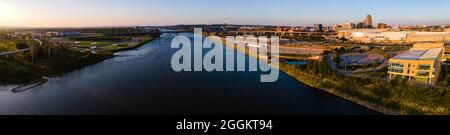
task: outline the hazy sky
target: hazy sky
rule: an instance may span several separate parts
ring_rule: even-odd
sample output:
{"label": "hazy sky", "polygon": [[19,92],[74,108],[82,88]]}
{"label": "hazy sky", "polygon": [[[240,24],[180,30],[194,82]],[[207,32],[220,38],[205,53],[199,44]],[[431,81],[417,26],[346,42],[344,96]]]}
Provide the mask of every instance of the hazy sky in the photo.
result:
{"label": "hazy sky", "polygon": [[450,24],[450,0],[0,0],[0,26],[31,26],[35,27],[42,26],[46,27],[91,26],[114,26],[137,25],[154,25],[227,23],[238,24],[260,24],[283,25],[311,25],[315,23],[322,23],[326,25],[359,21],[368,14],[372,14],[375,23],[384,22],[391,25],[400,24],[406,25],[415,24]]}

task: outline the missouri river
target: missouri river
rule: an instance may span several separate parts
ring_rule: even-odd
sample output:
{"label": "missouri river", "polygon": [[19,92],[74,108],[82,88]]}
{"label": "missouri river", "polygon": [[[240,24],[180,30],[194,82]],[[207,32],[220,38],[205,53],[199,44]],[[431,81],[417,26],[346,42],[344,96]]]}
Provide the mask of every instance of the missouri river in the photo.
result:
{"label": "missouri river", "polygon": [[[46,83],[37,87],[18,93],[4,90],[0,92],[0,114],[28,114],[33,115],[46,114],[138,114],[161,115],[184,114],[210,114],[215,115],[230,114],[234,115],[257,114],[293,115],[312,114],[323,114],[327,115],[346,114],[355,115],[380,114],[376,112],[324,92],[306,86],[298,82],[284,73],[280,73],[278,81],[271,83],[260,83],[260,72],[173,72],[170,61],[172,56],[177,50],[170,48],[170,43],[175,34],[164,34],[153,41],[137,49],[115,53],[116,57],[74,71],[61,76],[52,78]],[[183,34],[192,38],[192,33]]]}

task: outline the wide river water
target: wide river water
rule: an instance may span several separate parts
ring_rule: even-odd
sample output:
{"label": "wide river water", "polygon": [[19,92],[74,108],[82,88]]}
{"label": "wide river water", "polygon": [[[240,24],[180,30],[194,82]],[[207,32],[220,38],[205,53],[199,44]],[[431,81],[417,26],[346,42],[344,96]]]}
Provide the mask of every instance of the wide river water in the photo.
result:
{"label": "wide river water", "polygon": [[[127,114],[170,115],[189,114],[200,115],[204,114],[219,115],[249,115],[253,114],[262,115],[341,115],[369,115],[378,113],[324,92],[307,86],[298,82],[284,73],[280,73],[278,81],[271,83],[260,83],[260,72],[173,72],[170,61],[172,56],[177,50],[169,47],[175,34],[164,34],[153,41],[137,49],[115,53],[116,57],[74,71],[59,77],[52,78],[46,83],[37,87],[18,93],[5,90],[0,91],[0,114],[24,114],[28,115],[67,114]],[[193,34],[182,34],[192,38]]]}

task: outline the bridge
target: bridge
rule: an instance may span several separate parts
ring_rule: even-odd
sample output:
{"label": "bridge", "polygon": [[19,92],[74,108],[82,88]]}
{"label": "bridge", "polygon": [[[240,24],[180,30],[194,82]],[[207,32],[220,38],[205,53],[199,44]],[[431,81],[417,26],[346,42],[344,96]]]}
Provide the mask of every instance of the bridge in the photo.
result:
{"label": "bridge", "polygon": [[242,31],[229,31],[228,33],[232,35],[263,35],[270,36],[268,35],[285,36],[309,36],[307,37],[316,36],[329,36],[336,35],[336,33],[334,32],[307,32],[289,31],[278,31],[272,30],[274,31],[268,30],[244,30]]}
{"label": "bridge", "polygon": [[9,57],[9,55],[21,52],[29,51],[31,49],[29,48],[25,49],[23,49],[14,51],[4,52],[0,52],[0,56],[4,56]]}
{"label": "bridge", "polygon": [[[25,48],[27,49],[23,49],[14,51],[2,52],[0,52],[0,56],[3,56],[10,57],[8,56],[16,53],[23,52],[31,50],[31,48]],[[39,46],[42,46],[43,42],[37,39],[33,39],[39,43]]]}
{"label": "bridge", "polygon": [[193,32],[195,31],[187,30],[178,30],[166,29],[162,29],[162,28],[158,30],[162,33],[186,33]]}

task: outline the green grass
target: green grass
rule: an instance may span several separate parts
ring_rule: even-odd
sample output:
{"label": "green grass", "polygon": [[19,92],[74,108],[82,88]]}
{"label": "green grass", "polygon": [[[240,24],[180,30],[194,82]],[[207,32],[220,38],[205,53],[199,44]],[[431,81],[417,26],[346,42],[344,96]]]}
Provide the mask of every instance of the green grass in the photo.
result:
{"label": "green grass", "polygon": [[103,48],[107,50],[112,50],[119,49],[132,46],[137,44],[131,43],[127,43],[125,44],[121,44],[114,46],[107,46]]}
{"label": "green grass", "polygon": [[27,44],[27,46],[33,45],[37,45],[38,43],[37,41],[31,40],[26,40],[10,39],[0,39],[0,52],[10,51],[14,51],[19,49],[15,47],[18,42],[22,42]]}
{"label": "green grass", "polygon": [[3,83],[24,83],[26,82],[40,77],[38,73],[36,71],[32,65],[28,64],[25,62],[12,58],[7,58],[9,59],[4,58],[0,58],[0,82]]}
{"label": "green grass", "polygon": [[67,53],[56,56],[39,61],[33,64],[38,68],[40,73],[45,75],[48,76],[54,76],[62,74],[76,69],[81,67],[101,61],[105,59],[113,57],[114,56],[110,53],[101,53],[93,54],[77,52],[70,52],[72,53]]}
{"label": "green grass", "polygon": [[109,36],[103,35],[105,36],[99,35],[95,35],[93,36],[82,36],[69,38],[69,39],[77,41],[95,41],[100,42],[98,41],[107,42],[120,42],[128,40],[132,39],[130,38],[132,37],[122,36]]}
{"label": "green grass", "polygon": [[94,54],[75,52],[71,52],[53,56],[52,57],[37,61],[33,63],[15,58],[12,57],[8,58],[0,57],[0,84],[20,84],[32,81],[41,78],[41,76],[56,76],[73,70],[78,68],[104,60],[113,56],[111,53],[100,53],[93,55]]}
{"label": "green grass", "polygon": [[[105,50],[92,54],[89,52],[80,52],[80,48],[76,50],[57,48],[52,48],[52,54],[48,55],[46,51],[48,46],[44,45],[37,48],[34,56],[34,61],[31,63],[31,56],[30,52],[23,53],[19,53],[8,58],[4,57],[0,57],[0,84],[21,84],[39,79],[42,79],[41,76],[57,76],[81,67],[91,64],[113,57],[113,52],[132,49],[148,43],[158,35],[153,35],[151,36],[146,36],[140,37],[142,42],[138,44],[131,42],[131,37],[115,37],[95,36],[87,38],[93,40],[70,40],[73,41],[80,41],[80,45],[84,47],[91,47],[93,42],[97,42],[96,46],[105,46],[104,48],[100,48],[100,50]],[[16,46],[15,47],[16,39],[9,42],[3,41],[0,45],[7,50],[14,50]],[[37,44],[32,40],[26,41],[29,44]],[[117,43],[122,43],[116,46],[106,46]],[[122,40],[127,38],[130,40]],[[120,39],[118,40],[110,40],[112,39]],[[121,42],[130,41],[126,43]]]}
{"label": "green grass", "polygon": [[365,77],[380,78],[387,78],[388,76],[386,68],[385,70],[378,71],[372,72],[374,71],[370,72],[360,73],[354,74],[357,76]]}
{"label": "green grass", "polygon": [[99,33],[94,33],[90,34],[80,34],[82,35],[75,38],[79,38],[94,37],[99,37],[106,36],[106,35]]}
{"label": "green grass", "polygon": [[[450,88],[437,88],[421,86],[410,86],[406,81],[393,79],[395,80],[390,81],[382,79],[368,79],[344,76],[330,69],[326,62],[309,62],[312,63],[306,66],[281,64],[280,69],[300,81],[311,86],[321,89],[343,98],[368,107],[387,114],[414,114],[437,115],[446,115],[450,114]],[[380,74],[372,76],[385,76]]]}
{"label": "green grass", "polygon": [[141,43],[135,43],[130,41],[130,42],[119,44],[115,46],[107,46],[103,48],[108,51],[115,52],[123,50],[132,49],[138,47],[147,43],[153,40],[156,37],[143,36],[138,37],[141,39]]}
{"label": "green grass", "polygon": [[18,49],[16,47],[16,43],[15,41],[5,40],[0,40],[0,52],[10,51],[14,51]]}
{"label": "green grass", "polygon": [[80,47],[87,48],[94,46],[100,47],[103,46],[115,44],[120,43],[118,42],[106,42],[98,41],[100,42],[96,41],[78,41],[80,46]]}

